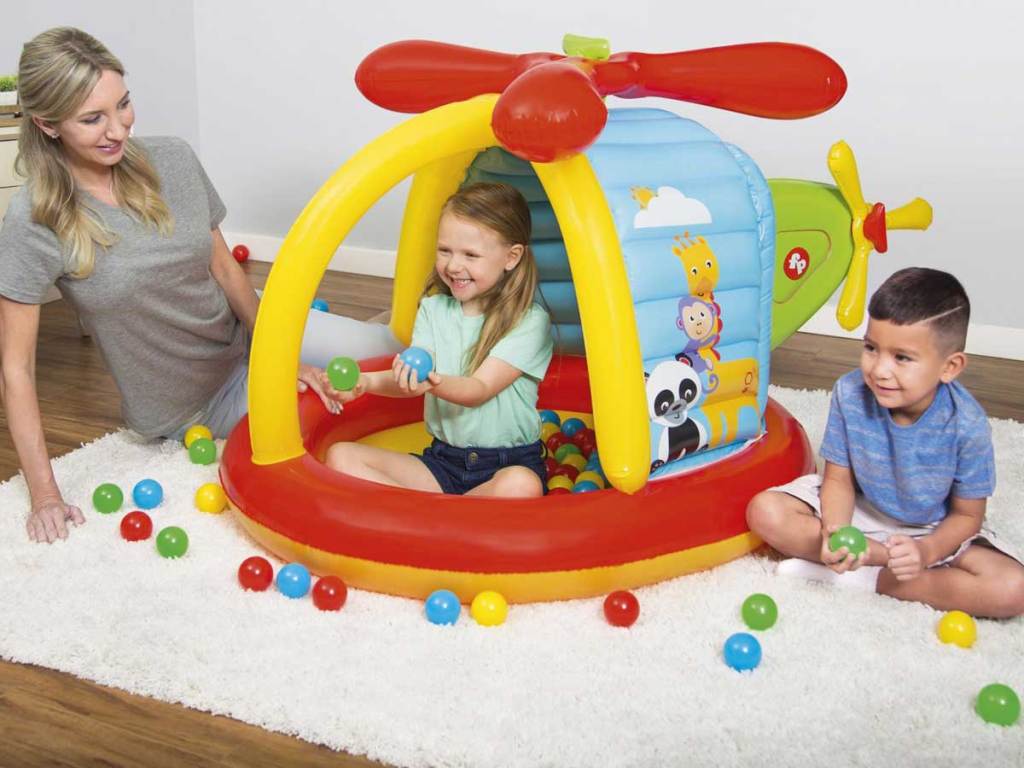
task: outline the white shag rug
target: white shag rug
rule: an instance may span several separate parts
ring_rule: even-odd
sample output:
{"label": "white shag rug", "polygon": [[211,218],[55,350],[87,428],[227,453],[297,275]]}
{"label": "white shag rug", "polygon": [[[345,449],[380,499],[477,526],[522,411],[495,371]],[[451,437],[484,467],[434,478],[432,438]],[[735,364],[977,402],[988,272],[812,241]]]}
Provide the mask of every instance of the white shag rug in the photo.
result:
{"label": "white shag rug", "polygon": [[[354,591],[339,613],[318,612],[310,597],[293,601],[274,591],[246,593],[234,575],[243,558],[260,552],[228,515],[209,516],[192,509],[194,489],[216,479],[216,466],[194,467],[179,444],[139,444],[122,433],[107,436],[54,462],[64,494],[87,509],[93,488],[101,482],[117,482],[128,498],[135,481],[150,476],[164,484],[165,500],[152,514],[156,530],[172,523],[188,530],[191,548],[182,560],[163,560],[151,541],[129,545],[118,536],[120,518],[87,510],[87,524],[52,546],[29,543],[23,526],[28,494],[20,476],[0,486],[0,655],[7,660],[43,665],[128,691],[224,715],[398,766],[469,766],[479,768],[707,765],[852,766],[1024,766],[1024,724],[1006,728],[986,724],[973,713],[974,696],[987,683],[1003,681],[1024,697],[1024,620],[979,622],[977,643],[970,651],[939,643],[933,629],[940,614],[927,607],[775,575],[771,559],[752,555],[713,570],[638,590],[641,617],[629,631],[606,624],[599,599],[513,607],[503,627],[477,627],[465,608],[456,627],[431,626],[420,602]],[[989,506],[990,521],[1013,542],[1024,544],[1024,423],[993,419],[999,486]],[[778,624],[760,635],[764,656],[756,671],[740,674],[723,664],[721,647],[727,635],[746,630],[738,614],[742,600],[752,592],[768,592],[780,606]],[[775,389],[771,393],[803,423],[814,446],[821,442],[829,394]]]}

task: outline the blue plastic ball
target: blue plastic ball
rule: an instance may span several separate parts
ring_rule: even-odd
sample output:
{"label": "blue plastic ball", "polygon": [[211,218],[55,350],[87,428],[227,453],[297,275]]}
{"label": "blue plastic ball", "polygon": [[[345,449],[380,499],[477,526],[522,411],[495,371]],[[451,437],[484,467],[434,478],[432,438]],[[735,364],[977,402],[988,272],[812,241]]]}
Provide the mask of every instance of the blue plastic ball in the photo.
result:
{"label": "blue plastic ball", "polygon": [[726,641],[723,648],[724,659],[727,665],[738,671],[745,671],[754,669],[759,665],[762,655],[762,651],[760,643],[753,635],[743,632],[732,634]]}
{"label": "blue plastic ball", "polygon": [[312,301],[311,307],[312,309],[324,312],[329,312],[330,308],[328,303],[325,299],[317,298]]}
{"label": "blue plastic ball", "polygon": [[163,490],[161,485],[158,481],[148,478],[140,481],[134,486],[132,494],[135,506],[143,510],[148,510],[157,507],[161,502],[163,498]]}
{"label": "blue plastic ball", "polygon": [[572,437],[580,430],[586,427],[585,423],[581,419],[573,417],[565,420],[561,426],[562,432],[568,437]]}
{"label": "blue plastic ball", "polygon": [[591,480],[583,480],[574,484],[572,491],[574,493],[586,493],[600,490],[599,486]]}
{"label": "blue plastic ball", "polygon": [[410,347],[400,354],[400,359],[416,372],[418,382],[426,381],[430,372],[433,371],[434,364],[430,354],[424,349],[417,347]]}
{"label": "blue plastic ball", "polygon": [[440,625],[452,625],[456,623],[461,611],[461,605],[458,597],[451,590],[437,590],[430,594],[425,603],[425,611],[427,619],[433,624]]}
{"label": "blue plastic ball", "polygon": [[297,563],[289,563],[280,569],[276,578],[276,584],[279,591],[286,596],[293,599],[301,598],[307,594],[310,588],[311,580],[310,572],[304,565]]}
{"label": "blue plastic ball", "polygon": [[558,414],[552,410],[546,409],[539,412],[541,423],[551,423],[561,427],[561,420]]}

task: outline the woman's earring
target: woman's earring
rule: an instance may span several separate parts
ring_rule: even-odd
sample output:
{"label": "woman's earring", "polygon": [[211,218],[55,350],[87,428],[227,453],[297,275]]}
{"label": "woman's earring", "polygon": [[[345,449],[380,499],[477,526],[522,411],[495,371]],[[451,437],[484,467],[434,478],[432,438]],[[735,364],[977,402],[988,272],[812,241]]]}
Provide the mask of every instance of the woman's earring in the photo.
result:
{"label": "woman's earring", "polygon": [[134,136],[134,125],[131,125],[128,132],[128,137],[130,138]]}
{"label": "woman's earring", "polygon": [[59,133],[57,132],[53,132],[55,133],[50,134],[50,138],[54,140],[58,139],[59,137]]}

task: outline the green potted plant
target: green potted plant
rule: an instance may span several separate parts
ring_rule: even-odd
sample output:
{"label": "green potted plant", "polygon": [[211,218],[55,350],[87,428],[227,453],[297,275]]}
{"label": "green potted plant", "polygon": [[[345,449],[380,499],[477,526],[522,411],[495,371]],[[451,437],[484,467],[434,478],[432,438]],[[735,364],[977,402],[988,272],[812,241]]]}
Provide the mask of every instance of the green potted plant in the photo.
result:
{"label": "green potted plant", "polygon": [[16,104],[18,100],[17,89],[17,79],[16,75],[0,75],[0,105],[11,105]]}

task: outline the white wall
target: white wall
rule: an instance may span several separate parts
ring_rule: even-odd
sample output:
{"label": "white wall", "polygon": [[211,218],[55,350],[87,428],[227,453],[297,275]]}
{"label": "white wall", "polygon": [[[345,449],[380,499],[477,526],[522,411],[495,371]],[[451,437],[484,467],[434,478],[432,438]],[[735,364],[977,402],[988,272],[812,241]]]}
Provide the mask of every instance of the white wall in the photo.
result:
{"label": "white wall", "polygon": [[[890,209],[920,194],[935,208],[935,225],[926,233],[892,233],[889,253],[871,258],[871,289],[902,265],[925,264],[957,273],[973,298],[977,323],[1024,329],[1024,302],[1018,298],[1024,270],[1019,250],[1024,154],[1018,148],[1024,129],[1024,45],[1024,11],[1012,2],[908,2],[873,0],[844,5],[813,0],[777,0],[771,3],[594,2],[408,2],[376,0],[369,6],[314,0],[294,0],[285,7],[234,0],[216,0],[195,5],[202,155],[231,209],[226,229],[282,236],[310,196],[347,156],[402,118],[370,104],[356,91],[352,75],[361,58],[380,44],[403,38],[427,38],[506,51],[558,50],[564,31],[610,37],[613,50],[670,51],[760,40],[782,40],[807,44],[825,51],[844,67],[850,84],[846,97],[830,112],[807,120],[774,122],[666,100],[657,102],[698,120],[751,154],[768,176],[829,180],[824,156],[833,141],[844,137],[857,153],[866,199],[884,201]],[[351,234],[346,244],[381,249],[395,248],[403,196],[392,191]]]}
{"label": "white wall", "polygon": [[[280,238],[315,191],[348,156],[403,117],[370,104],[357,92],[352,78],[359,61],[377,46],[397,39],[425,38],[512,52],[558,50],[563,32],[607,36],[614,50],[671,51],[761,40],[807,43],[826,52],[843,65],[850,83],[846,97],[829,113],[805,120],[776,122],[663,100],[651,101],[698,120],[751,154],[767,175],[827,180],[826,149],[844,137],[857,153],[866,199],[883,201],[890,209],[920,194],[933,203],[936,221],[927,233],[892,233],[889,254],[872,256],[870,289],[902,265],[921,264],[949,270],[961,277],[973,299],[975,323],[1014,331],[1010,337],[1024,355],[1024,312],[1019,201],[1024,180],[1024,154],[1018,147],[1024,131],[1024,45],[1024,10],[1008,0],[981,2],[874,0],[845,4],[808,0],[696,3],[589,0],[496,2],[377,0],[360,5],[336,0],[156,2],[100,0],[85,2],[21,2],[11,24],[0,26],[0,70],[13,68],[21,41],[50,24],[72,23],[93,31],[126,61],[143,133],[177,133],[193,140],[229,208],[226,231]],[[351,233],[345,245],[387,251],[396,247],[404,189],[388,194]],[[838,330],[827,316],[814,329]]]}
{"label": "white wall", "polygon": [[161,134],[182,136],[199,148],[199,131],[193,3],[151,0],[13,0],[10,4],[5,3],[0,24],[0,73],[15,73],[23,44],[40,32],[55,26],[75,26],[88,32],[106,45],[121,61],[127,71],[127,82],[137,111],[137,130],[143,135]]}

